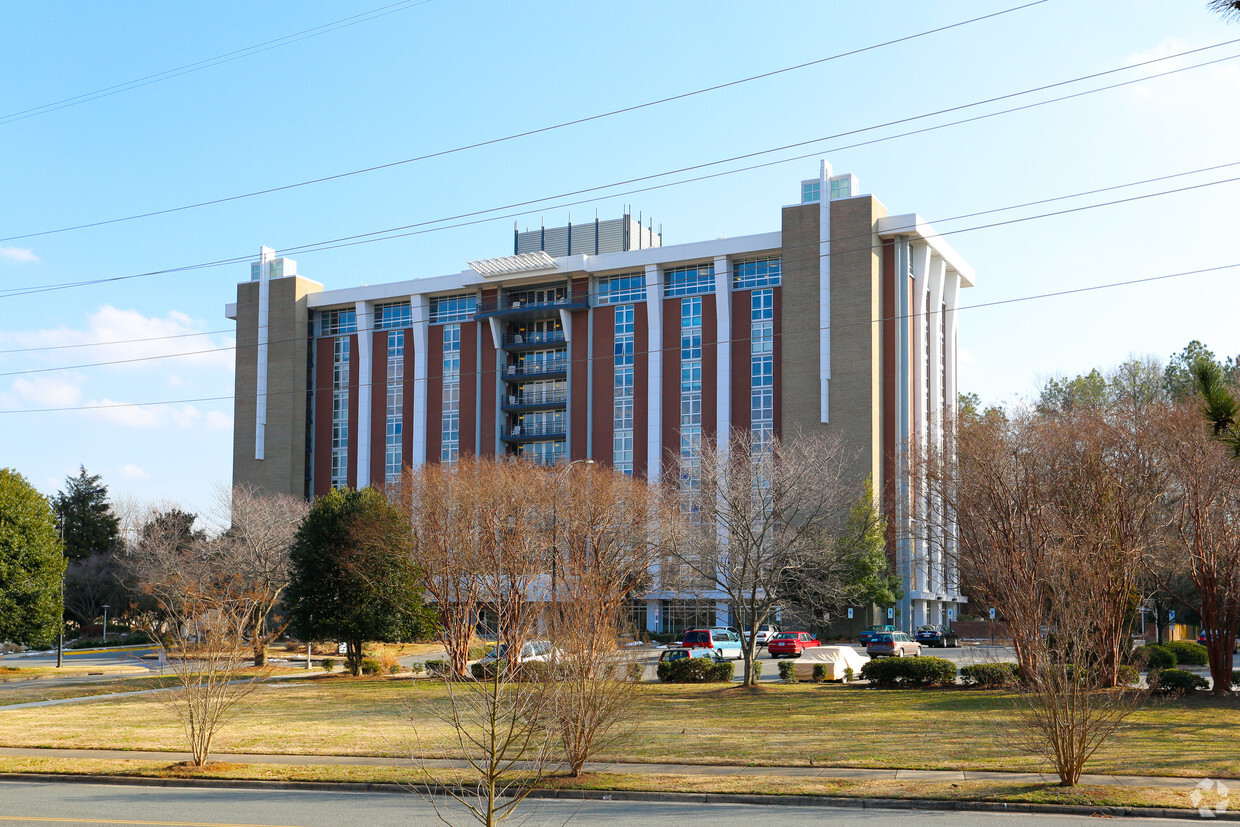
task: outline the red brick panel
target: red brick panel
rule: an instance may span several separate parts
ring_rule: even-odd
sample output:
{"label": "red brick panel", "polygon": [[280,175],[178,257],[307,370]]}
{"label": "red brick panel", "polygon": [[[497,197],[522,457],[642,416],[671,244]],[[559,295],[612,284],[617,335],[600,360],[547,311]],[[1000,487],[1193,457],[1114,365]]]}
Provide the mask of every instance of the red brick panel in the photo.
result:
{"label": "red brick panel", "polygon": [[[568,451],[570,460],[587,459],[587,446],[588,440],[587,427],[589,407],[592,403],[587,392],[590,366],[589,351],[589,318],[587,312],[579,311],[571,314],[572,340],[569,350],[571,357],[570,369],[571,381],[571,395],[569,401],[570,431],[571,435]],[[574,281],[574,290],[579,282]]]}
{"label": "red brick panel", "polygon": [[634,370],[634,477],[645,477],[647,469],[648,437],[648,424],[651,413],[648,406],[649,394],[649,325],[645,303],[636,303],[634,310],[634,335],[635,347]]}
{"label": "red brick panel", "polygon": [[477,453],[475,441],[476,408],[478,399],[478,381],[477,366],[479,327],[478,322],[464,322],[460,324],[461,332],[460,407],[459,421],[460,431],[459,453],[463,455]]}
{"label": "red brick panel", "polygon": [[333,338],[326,337],[315,340],[314,351],[315,355],[313,405],[313,495],[317,497],[330,492],[332,425]]}
{"label": "red brick panel", "polygon": [[490,322],[480,325],[481,370],[478,377],[481,402],[480,440],[477,450],[478,456],[495,456],[496,435],[497,392],[496,357],[497,344],[493,340]]}
{"label": "red brick panel", "polygon": [[371,386],[371,421],[370,484],[375,487],[382,487],[385,483],[386,435],[387,363],[388,331],[377,331],[372,334],[372,368],[370,380]]}
{"label": "red brick panel", "polygon": [[717,307],[714,295],[703,296],[702,311],[702,339],[703,343],[702,356],[702,432],[704,440],[715,439],[717,428],[717,395],[716,391],[718,367],[717,322]]}
{"label": "red brick panel", "polygon": [[433,325],[429,326],[426,393],[426,408],[427,414],[426,437],[427,463],[440,463],[442,441],[443,413],[443,325]]}
{"label": "red brick panel", "polygon": [[[615,386],[615,362],[614,353],[615,331],[615,306],[602,306],[593,309],[594,319],[592,357],[593,392],[592,458],[602,464],[611,465],[614,460],[613,451]],[[645,404],[645,399],[635,398],[635,407]],[[635,350],[643,346],[635,341]]]}
{"label": "red brick panel", "polygon": [[359,374],[359,364],[360,360],[358,334],[351,334],[349,338],[349,371],[348,430],[347,485],[357,489],[357,461],[360,427],[368,427],[368,423],[359,423],[359,390],[361,378]]}
{"label": "red brick panel", "polygon": [[680,442],[680,410],[681,298],[672,298],[663,301],[662,396],[662,442],[661,459],[665,473],[672,473],[674,458],[679,456]]}
{"label": "red brick panel", "polygon": [[735,291],[732,295],[732,343],[731,424],[733,431],[749,432],[751,422],[751,314],[752,291]]}

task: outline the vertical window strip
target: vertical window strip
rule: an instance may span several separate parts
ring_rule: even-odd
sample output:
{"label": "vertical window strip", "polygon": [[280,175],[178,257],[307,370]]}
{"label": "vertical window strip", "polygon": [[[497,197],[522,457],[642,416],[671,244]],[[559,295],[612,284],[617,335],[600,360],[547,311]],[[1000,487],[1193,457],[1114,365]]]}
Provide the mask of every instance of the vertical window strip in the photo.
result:
{"label": "vertical window strip", "polygon": [[461,329],[459,324],[444,324],[443,329],[443,350],[442,375],[443,379],[441,447],[441,461],[445,464],[454,464],[459,454],[460,426],[460,413]]}
{"label": "vertical window strip", "polygon": [[681,371],[680,462],[682,483],[689,489],[696,488],[699,479],[702,420],[702,299],[699,295],[682,299],[681,308]]}
{"label": "vertical window strip", "polygon": [[404,398],[403,400],[405,331],[401,330],[393,330],[388,333],[387,395],[385,431],[385,482],[389,485],[399,484],[403,464],[402,443]]}
{"label": "vertical window strip", "polygon": [[348,443],[349,431],[349,400],[350,340],[346,335],[335,338],[333,349],[331,472],[330,483],[333,489],[347,486]]}
{"label": "vertical window strip", "polygon": [[627,475],[633,475],[634,449],[634,403],[635,305],[623,305],[615,308],[614,357],[615,378],[614,391],[614,411],[613,466],[619,471]]}
{"label": "vertical window strip", "polygon": [[764,451],[773,435],[773,289],[753,290],[751,297],[751,407],[750,415],[751,429],[751,444],[754,451]]}

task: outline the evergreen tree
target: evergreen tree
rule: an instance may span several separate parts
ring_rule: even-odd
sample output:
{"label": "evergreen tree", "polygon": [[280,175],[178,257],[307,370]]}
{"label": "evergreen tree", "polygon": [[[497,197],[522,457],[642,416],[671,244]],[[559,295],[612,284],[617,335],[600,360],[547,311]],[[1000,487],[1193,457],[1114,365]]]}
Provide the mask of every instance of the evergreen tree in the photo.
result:
{"label": "evergreen tree", "polygon": [[303,639],[331,639],[346,642],[347,666],[356,676],[360,671],[363,642],[371,641],[390,642],[410,641],[423,635],[433,626],[421,601],[420,572],[412,562],[412,528],[399,509],[372,487],[358,490],[336,489],[316,500],[298,530],[290,552],[291,572],[285,596],[294,631]]}
{"label": "evergreen tree", "polygon": [[21,475],[10,469],[0,469],[0,640],[35,646],[50,645],[57,637],[62,614],[61,583],[65,565],[51,507],[47,499],[36,491]]}
{"label": "evergreen tree", "polygon": [[66,478],[65,490],[57,494],[53,501],[57,524],[62,534],[66,556],[73,561],[99,554],[109,554],[116,549],[119,537],[119,519],[112,511],[107,496],[107,486],[102,484],[100,475],[89,475],[81,465],[79,475]]}

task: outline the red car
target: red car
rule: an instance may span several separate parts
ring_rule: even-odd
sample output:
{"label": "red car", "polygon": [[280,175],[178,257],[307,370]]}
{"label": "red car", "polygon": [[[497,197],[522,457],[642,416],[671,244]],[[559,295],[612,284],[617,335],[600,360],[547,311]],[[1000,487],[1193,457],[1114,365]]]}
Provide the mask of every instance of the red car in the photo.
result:
{"label": "red car", "polygon": [[799,656],[804,649],[823,645],[810,633],[806,632],[780,632],[768,643],[768,650],[774,659],[786,656],[793,657]]}

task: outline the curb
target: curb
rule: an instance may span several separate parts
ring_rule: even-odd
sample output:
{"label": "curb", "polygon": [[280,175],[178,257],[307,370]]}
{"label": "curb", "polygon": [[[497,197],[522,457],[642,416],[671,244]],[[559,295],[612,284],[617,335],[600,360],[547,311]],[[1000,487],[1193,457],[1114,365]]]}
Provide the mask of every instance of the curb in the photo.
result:
{"label": "curb", "polygon": [[[1095,817],[1182,819],[1193,817],[1192,809],[1069,805],[916,799],[858,798],[800,795],[779,795],[634,791],[535,789],[527,796],[532,799],[572,799],[594,801],[621,801],[718,805],[722,804],[811,807],[845,809],[1047,814]],[[395,794],[421,794],[441,789],[417,785],[359,782],[272,781],[237,779],[150,778],[114,776],[25,773],[0,773],[0,782],[72,783],[177,788],[223,788]],[[1211,817],[1221,821],[1240,822],[1240,811],[1211,812]]]}

